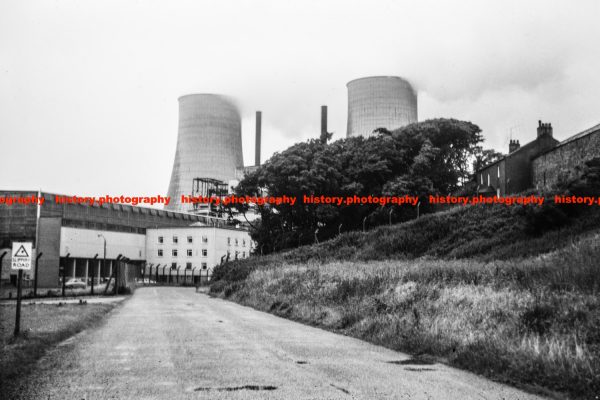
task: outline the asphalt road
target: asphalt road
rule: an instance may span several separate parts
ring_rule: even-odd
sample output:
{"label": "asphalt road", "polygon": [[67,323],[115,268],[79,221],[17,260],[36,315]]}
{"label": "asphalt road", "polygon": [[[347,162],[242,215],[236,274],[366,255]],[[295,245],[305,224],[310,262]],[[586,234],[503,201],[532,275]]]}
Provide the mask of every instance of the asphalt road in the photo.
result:
{"label": "asphalt road", "polygon": [[64,342],[40,361],[19,398],[37,399],[340,399],[539,399],[539,397],[439,364],[425,365],[406,363],[409,356],[360,341],[296,323],[229,302],[211,298],[190,288],[157,287],[138,289],[133,297],[116,309],[99,329],[84,332]]}

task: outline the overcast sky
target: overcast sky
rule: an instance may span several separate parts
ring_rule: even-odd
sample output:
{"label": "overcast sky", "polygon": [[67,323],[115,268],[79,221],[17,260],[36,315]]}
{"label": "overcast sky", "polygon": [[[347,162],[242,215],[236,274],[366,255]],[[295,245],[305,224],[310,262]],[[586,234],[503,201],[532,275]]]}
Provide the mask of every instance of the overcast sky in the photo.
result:
{"label": "overcast sky", "polygon": [[179,95],[208,92],[228,94],[238,99],[242,113],[245,165],[254,163],[254,110],[263,110],[263,160],[294,143],[319,135],[320,105],[329,105],[329,128],[336,140],[346,136],[347,81],[370,75],[399,75],[411,81],[418,91],[419,120],[437,117],[450,117],[472,121],[482,128],[487,146],[506,152],[510,135],[524,143],[534,138],[538,119],[553,123],[555,136],[561,140],[600,122],[600,1],[445,1],[353,0],[151,1],[14,1],[0,0],[0,189],[39,189],[68,194],[97,195],[111,194],[166,195],[176,146]]}

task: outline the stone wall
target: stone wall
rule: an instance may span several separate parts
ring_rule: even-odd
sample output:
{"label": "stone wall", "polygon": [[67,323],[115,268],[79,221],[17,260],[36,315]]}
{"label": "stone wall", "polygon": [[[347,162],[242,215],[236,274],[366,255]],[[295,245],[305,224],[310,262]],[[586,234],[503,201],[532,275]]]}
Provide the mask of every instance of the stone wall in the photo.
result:
{"label": "stone wall", "polygon": [[600,157],[600,127],[584,135],[562,143],[554,149],[535,158],[532,163],[532,174],[534,186],[538,188],[550,188],[555,187],[557,183],[565,181],[578,176],[585,162],[586,161],[596,157]]}

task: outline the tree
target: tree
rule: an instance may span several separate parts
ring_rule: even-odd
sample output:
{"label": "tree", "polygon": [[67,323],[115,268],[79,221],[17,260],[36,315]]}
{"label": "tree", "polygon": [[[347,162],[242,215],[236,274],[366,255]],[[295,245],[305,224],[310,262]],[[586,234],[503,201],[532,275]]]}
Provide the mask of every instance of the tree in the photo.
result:
{"label": "tree", "polygon": [[504,157],[504,154],[498,152],[493,149],[489,149],[483,150],[482,146],[477,146],[475,152],[473,159],[473,172],[474,172],[486,166],[495,162]]}
{"label": "tree", "polygon": [[[337,206],[325,204],[306,204],[302,202],[304,195],[329,196],[394,196],[408,194],[423,197],[429,194],[450,192],[460,186],[467,173],[469,158],[474,156],[478,144],[481,140],[480,129],[473,123],[449,119],[436,119],[410,125],[392,132],[378,128],[378,134],[370,137],[351,137],[328,144],[320,138],[296,144],[282,152],[275,154],[254,172],[245,177],[236,188],[236,195],[248,195],[295,196],[299,199],[295,206],[283,205],[266,205],[258,207],[261,222],[253,224],[252,237],[266,253],[313,242],[315,229],[319,228],[319,239],[323,240],[337,235],[340,223],[347,230],[361,230],[364,217],[370,217],[369,223],[387,223],[386,209],[377,204]],[[412,210],[404,209],[395,213],[395,220],[399,221],[414,217]],[[244,213],[248,206],[244,204],[233,206]],[[420,210],[426,212],[426,207]]]}

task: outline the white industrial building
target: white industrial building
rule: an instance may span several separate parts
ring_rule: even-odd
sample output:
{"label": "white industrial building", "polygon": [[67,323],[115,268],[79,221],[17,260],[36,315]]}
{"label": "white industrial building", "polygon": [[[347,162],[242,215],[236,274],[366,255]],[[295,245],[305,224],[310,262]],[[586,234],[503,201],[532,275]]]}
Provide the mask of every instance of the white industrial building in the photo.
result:
{"label": "white industrial building", "polygon": [[159,270],[160,275],[164,274],[161,268],[166,271],[172,269],[171,273],[173,277],[191,276],[191,272],[200,271],[210,275],[214,267],[227,260],[241,259],[248,258],[252,249],[251,239],[248,231],[232,228],[196,225],[196,226],[150,229],[146,229],[146,241],[145,245],[146,257],[146,270],[151,266],[162,266]]}

